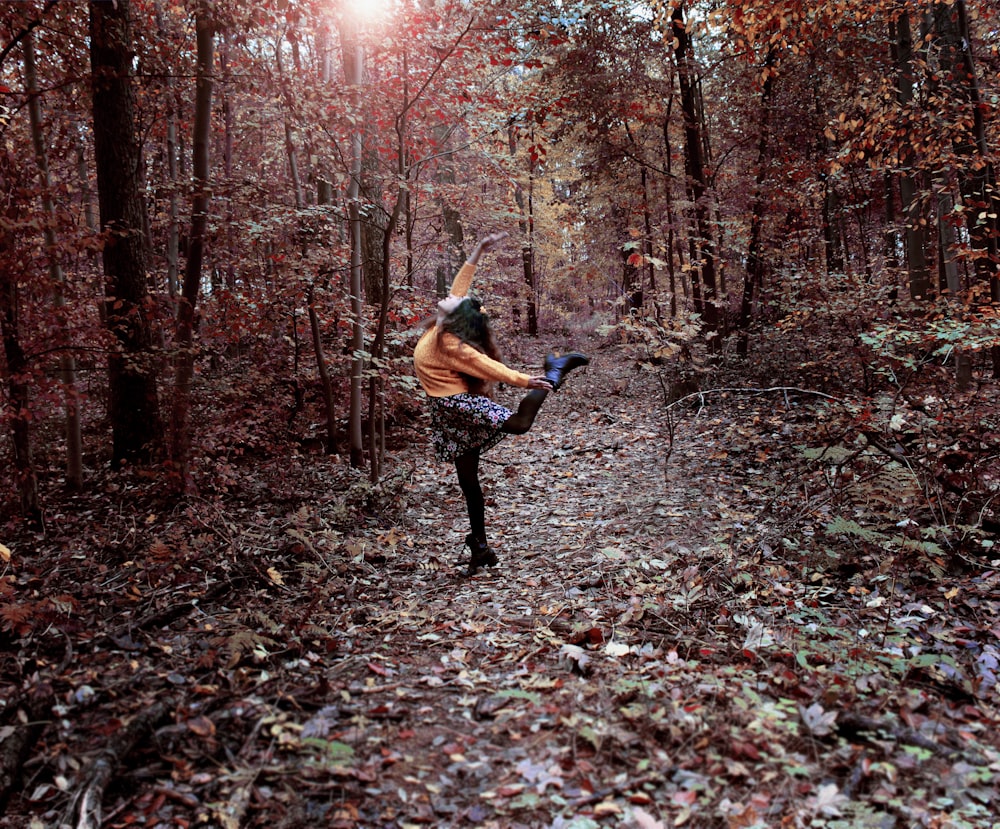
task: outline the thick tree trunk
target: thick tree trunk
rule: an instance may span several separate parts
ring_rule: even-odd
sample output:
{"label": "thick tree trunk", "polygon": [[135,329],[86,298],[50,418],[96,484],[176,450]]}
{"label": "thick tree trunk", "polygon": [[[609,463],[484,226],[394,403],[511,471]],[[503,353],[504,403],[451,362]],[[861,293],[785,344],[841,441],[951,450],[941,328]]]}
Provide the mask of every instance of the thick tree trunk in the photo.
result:
{"label": "thick tree trunk", "polygon": [[[949,76],[952,82],[949,93],[960,102],[969,127],[954,130],[953,138],[956,154],[970,161],[958,168],[959,184],[963,199],[971,247],[976,253],[974,264],[977,276],[989,286],[991,301],[995,304],[1000,303],[1000,191],[987,137],[984,115],[987,108],[983,104],[975,69],[965,0],[954,0],[948,3],[938,2],[932,6],[933,24],[943,44],[942,59],[950,69]],[[1000,345],[991,348],[994,377],[1000,377]]]}
{"label": "thick tree trunk", "polygon": [[672,33],[674,38],[680,95],[684,119],[686,172],[694,203],[697,241],[696,256],[692,257],[692,264],[701,274],[701,293],[696,299],[696,310],[700,313],[709,333],[709,345],[716,351],[720,346],[720,316],[717,301],[717,284],[714,233],[711,226],[707,179],[704,163],[704,148],[706,139],[698,113],[697,80],[691,44],[684,18],[684,6],[682,2],[675,7],[671,17]]}
{"label": "thick tree trunk", "polygon": [[141,196],[141,150],[136,129],[135,94],[132,83],[133,50],[130,17],[130,0],[118,0],[114,3],[91,1],[90,6],[90,48],[93,94],[93,125],[101,227],[106,236],[102,253],[105,276],[104,320],[108,329],[117,342],[117,349],[109,358],[109,413],[113,435],[112,466],[118,468],[124,462],[145,463],[160,455],[163,433],[158,402],[151,327],[149,317],[145,248],[143,235],[144,211]]}
{"label": "thick tree trunk", "polygon": [[[23,42],[25,76],[29,97],[28,106],[32,137],[41,186],[43,212],[47,219],[44,235],[50,277],[54,294],[53,298],[58,324],[65,328],[65,282],[54,225],[56,213],[52,196],[46,145],[43,133],[41,107],[38,92],[34,52],[33,35],[29,34]],[[69,339],[64,329],[63,353],[60,358],[60,377],[64,387],[65,403],[66,454],[66,487],[72,491],[80,491],[83,486],[82,438],[78,400],[75,358],[69,350]]]}
{"label": "thick tree trunk", "polygon": [[175,383],[171,429],[171,458],[181,491],[190,490],[190,455],[191,451],[190,412],[194,366],[193,341],[195,310],[200,291],[205,236],[210,202],[209,187],[209,146],[211,127],[214,57],[214,25],[212,0],[200,0],[196,13],[197,61],[195,115],[192,140],[193,152],[193,181],[192,216],[187,260],[176,322],[176,348]]}

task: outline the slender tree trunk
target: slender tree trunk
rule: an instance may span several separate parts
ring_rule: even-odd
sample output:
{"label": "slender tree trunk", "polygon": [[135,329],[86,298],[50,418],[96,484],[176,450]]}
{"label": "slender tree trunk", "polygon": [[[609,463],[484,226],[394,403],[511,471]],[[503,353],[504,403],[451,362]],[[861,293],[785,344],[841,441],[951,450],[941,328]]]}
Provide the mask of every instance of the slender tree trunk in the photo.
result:
{"label": "slender tree trunk", "polygon": [[524,195],[525,210],[523,216],[523,223],[524,233],[521,246],[523,279],[526,289],[526,304],[527,334],[533,337],[538,335],[538,281],[535,267],[534,246],[534,199],[535,163],[530,161],[529,166],[527,191]]}
{"label": "slender tree trunk", "polygon": [[[362,387],[364,363],[364,327],[362,251],[362,224],[360,208],[360,186],[362,171],[363,138],[361,128],[358,124],[351,138],[351,154],[350,179],[347,195],[351,246],[350,295],[352,314],[352,353],[349,420],[350,460],[352,468],[361,468],[364,460],[362,421]],[[356,31],[343,31],[346,83],[351,89],[351,103],[356,113],[360,111],[364,63],[363,47]]]}
{"label": "slender tree trunk", "polygon": [[315,286],[310,284],[307,297],[310,327],[320,380],[326,418],[326,454],[331,455],[336,453],[336,431],[335,408],[332,382],[326,361],[319,318],[315,306]]}
{"label": "slender tree trunk", "polygon": [[[307,298],[311,333],[321,385],[321,390],[326,420],[326,454],[331,455],[336,453],[336,415],[333,385],[326,359],[320,323],[315,300],[315,281],[309,285]],[[317,196],[317,204],[322,206],[331,204],[332,198],[332,187],[323,179],[318,181]]]}
{"label": "slender tree trunk", "polygon": [[[30,431],[31,413],[30,388],[27,380],[29,365],[21,340],[19,309],[18,284],[26,279],[18,257],[12,253],[18,249],[14,228],[18,228],[20,219],[14,180],[18,173],[13,166],[21,164],[7,150],[0,148],[0,220],[0,282],[0,331],[6,364],[6,403],[10,410],[11,436],[13,452],[12,479],[18,496],[20,515],[35,528],[43,528],[43,513],[39,496],[37,475],[34,466]],[[25,186],[27,181],[18,181],[19,186]]]}
{"label": "slender tree trunk", "polygon": [[141,149],[136,128],[135,93],[132,82],[133,49],[130,16],[130,0],[118,0],[114,3],[90,1],[90,43],[94,137],[101,226],[106,238],[102,253],[105,276],[104,322],[116,340],[118,348],[109,358],[109,412],[113,436],[112,466],[116,468],[126,462],[145,463],[160,455],[163,433],[158,403],[151,326],[147,311],[148,297],[144,237],[144,210],[141,194]]}
{"label": "slender tree trunk", "polygon": [[[840,220],[840,199],[833,181],[829,175],[822,174],[822,228],[824,251],[824,262],[827,274],[844,272],[846,267],[847,251],[846,241],[842,242],[843,236],[836,231],[843,224]],[[812,89],[820,149],[823,158],[829,157],[831,143],[824,133],[823,126],[827,120],[826,99],[819,87],[819,74],[816,70],[815,63],[811,61],[810,74],[813,78]]]}
{"label": "slender tree trunk", "polygon": [[[89,176],[90,170],[87,162],[86,151],[86,142],[83,136],[84,131],[82,125],[78,124],[76,126],[79,136],[76,142],[77,168],[77,177],[79,182],[81,206],[86,229],[95,235],[99,232],[99,225],[93,201],[93,195]],[[97,258],[91,251],[89,255],[92,260]]]}
{"label": "slender tree trunk", "polygon": [[[526,333],[530,336],[537,336],[538,331],[537,296],[537,289],[534,265],[534,241],[533,190],[535,162],[529,158],[528,165],[528,188],[523,187],[520,181],[515,180],[514,195],[519,214],[519,226],[521,237],[521,253],[523,281],[526,287],[526,296],[525,307],[527,324]],[[517,150],[517,141],[515,125],[512,121],[508,126],[508,150],[511,157],[515,157]]]}
{"label": "slender tree trunk", "polygon": [[[930,272],[926,257],[926,239],[920,204],[917,198],[917,183],[912,175],[904,172],[899,177],[899,187],[901,208],[905,222],[904,235],[910,294],[913,299],[926,299],[930,290]],[[898,101],[904,109],[912,102],[914,91],[914,78],[912,62],[912,39],[909,15],[903,12],[895,24],[896,29],[894,41],[896,50],[897,92]],[[901,150],[901,167],[909,169],[913,151],[904,146]]]}
{"label": "slender tree trunk", "polygon": [[381,366],[384,353],[390,299],[391,273],[391,242],[401,217],[406,209],[410,168],[407,162],[406,140],[407,136],[407,116],[410,103],[408,86],[404,84],[403,104],[395,123],[397,143],[396,151],[397,163],[396,175],[399,185],[393,207],[387,218],[381,240],[382,248],[379,254],[381,283],[378,292],[380,297],[378,321],[371,349],[372,369],[369,387],[369,433],[370,479],[372,483],[378,482],[385,457],[384,378]]}
{"label": "slender tree trunk", "polygon": [[284,78],[282,54],[282,41],[279,37],[275,47],[275,58],[279,84],[284,105],[283,118],[285,149],[293,190],[295,206],[298,210],[302,210],[305,205],[304,191],[301,181],[294,135],[291,121],[293,107],[292,90]]}
{"label": "slender tree trunk", "polygon": [[[445,297],[452,280],[465,259],[464,240],[464,233],[459,212],[448,204],[443,195],[438,197],[441,211],[442,225],[444,236],[444,246],[440,263],[436,270],[436,292],[438,297]],[[435,176],[436,183],[447,186],[455,183],[452,152],[449,148],[451,132],[446,125],[436,124],[433,128],[434,141],[440,156]]]}
{"label": "slender tree trunk", "polygon": [[82,440],[78,399],[75,358],[69,350],[70,344],[66,324],[65,278],[61,264],[54,225],[56,214],[52,196],[47,152],[43,132],[41,106],[38,92],[33,40],[33,34],[28,34],[23,41],[24,69],[29,99],[28,105],[32,136],[41,187],[43,212],[47,220],[44,233],[49,272],[54,294],[53,298],[58,324],[63,327],[64,352],[60,357],[60,374],[65,396],[66,458],[66,487],[72,491],[80,491],[83,486]]}
{"label": "slender tree trunk", "polygon": [[[739,332],[737,346],[737,354],[743,358],[749,354],[749,333],[755,306],[764,287],[766,267],[763,251],[762,235],[766,202],[765,193],[765,183],[768,173],[768,161],[770,154],[770,140],[771,118],[776,73],[768,71],[761,91],[761,121],[758,139],[754,192],[750,210],[750,235],[747,254],[747,272],[744,282],[738,326]],[[774,50],[769,48],[763,64],[767,70],[772,69],[774,62]]]}
{"label": "slender tree trunk", "polygon": [[697,241],[696,254],[692,262],[700,272],[702,292],[696,299],[696,308],[701,314],[709,333],[709,343],[714,351],[720,347],[720,317],[717,298],[716,266],[714,236],[710,220],[710,207],[707,196],[708,190],[703,151],[706,141],[697,112],[697,81],[691,43],[684,18],[684,3],[678,3],[671,16],[681,101],[684,118],[686,174],[691,188],[695,212]]}
{"label": "slender tree trunk", "polygon": [[[959,272],[954,253],[958,241],[955,229],[950,220],[953,215],[954,203],[947,180],[943,175],[935,179],[934,188],[937,194],[939,279],[940,289],[945,292],[951,303],[956,304],[961,302],[961,284]],[[972,385],[972,356],[957,345],[953,353],[955,363],[956,387],[959,391],[965,391]]]}
{"label": "slender tree trunk", "polygon": [[[370,480],[374,483],[379,479],[384,458],[385,439],[384,420],[384,382],[380,365],[383,356],[389,309],[391,266],[391,240],[397,226],[404,203],[405,186],[401,186],[399,190],[382,239],[380,292],[383,298],[380,304],[377,326],[371,349],[373,368],[369,385],[369,432]],[[403,160],[404,156],[400,153],[400,169],[396,172],[404,182],[407,175]]]}
{"label": "slender tree trunk", "polygon": [[[174,77],[168,74],[164,80],[167,100],[167,109],[165,119],[165,144],[167,183],[169,189],[166,250],[166,275],[168,296],[175,301],[179,290],[179,249],[180,235],[179,198],[178,194],[179,182],[177,163],[177,102]],[[166,38],[167,34],[163,23],[161,4],[156,2],[156,17],[160,38]]]}
{"label": "slender tree trunk", "polygon": [[[222,103],[224,135],[223,140],[223,173],[226,183],[232,182],[233,169],[234,123],[232,100],[230,93],[229,60],[230,46],[228,33],[223,31],[219,62],[222,90]],[[238,255],[234,245],[234,235],[233,231],[234,217],[233,199],[231,195],[225,198],[225,229],[228,242],[229,258],[226,268],[226,287],[231,291],[236,289],[236,263]]]}
{"label": "slender tree trunk", "polygon": [[683,277],[684,252],[675,225],[675,217],[673,203],[672,143],[670,139],[669,129],[673,100],[672,93],[662,125],[666,176],[665,177],[665,205],[667,228],[667,262],[669,282],[671,317],[676,317],[678,312],[676,268],[682,268],[681,282],[685,297],[687,296],[687,284]]}
{"label": "slender tree trunk", "polygon": [[176,322],[176,349],[175,385],[172,414],[171,457],[181,490],[187,491],[191,488],[190,471],[191,436],[190,431],[190,412],[194,366],[193,338],[195,310],[200,290],[204,244],[210,200],[209,187],[209,149],[210,143],[214,61],[214,25],[212,0],[200,0],[196,13],[197,58],[195,116],[192,139],[193,155],[192,169],[193,179],[192,218],[187,260]]}
{"label": "slender tree trunk", "polygon": [[17,320],[17,291],[14,279],[3,278],[0,282],[0,328],[2,332],[5,358],[10,378],[8,382],[8,404],[16,414],[11,419],[11,430],[13,453],[13,471],[21,515],[35,527],[42,526],[42,512],[38,489],[37,477],[34,467],[30,433],[30,392],[28,383],[24,379],[28,368],[26,356],[20,341]]}
{"label": "slender tree trunk", "polygon": [[[648,171],[644,165],[641,169],[641,183],[643,195],[643,206],[644,246],[647,259],[646,268],[649,290],[654,296],[657,289],[654,262],[652,217],[650,210],[651,198]],[[640,295],[639,302],[640,307],[644,302],[644,298]]]}

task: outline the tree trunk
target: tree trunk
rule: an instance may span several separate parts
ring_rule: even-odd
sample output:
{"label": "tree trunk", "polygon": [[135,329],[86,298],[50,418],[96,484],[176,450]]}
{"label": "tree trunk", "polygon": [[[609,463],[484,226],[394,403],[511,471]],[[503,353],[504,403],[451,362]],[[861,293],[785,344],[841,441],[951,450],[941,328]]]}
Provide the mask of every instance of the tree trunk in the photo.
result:
{"label": "tree trunk", "polygon": [[[335,405],[332,381],[326,361],[319,318],[315,306],[315,284],[310,284],[307,297],[310,327],[320,380],[326,420],[326,454],[331,455],[336,453],[336,428]],[[317,193],[317,204],[328,205],[332,198],[331,187],[320,187]],[[320,185],[329,183],[321,181]]]}
{"label": "tree trunk", "polygon": [[[166,271],[167,291],[171,300],[176,300],[179,289],[179,256],[180,234],[179,201],[178,191],[179,183],[177,164],[177,124],[175,83],[172,75],[168,75],[164,80],[167,100],[167,109],[165,119],[165,147],[167,179],[167,186],[169,191],[168,204],[166,249]],[[160,38],[166,38],[167,34],[163,23],[161,4],[156,2],[156,17]]]}
{"label": "tree trunk", "polygon": [[672,93],[662,125],[666,176],[665,177],[665,207],[667,227],[667,238],[666,242],[670,297],[671,318],[676,317],[678,312],[677,293],[677,268],[681,269],[682,289],[686,298],[688,291],[683,272],[684,258],[683,246],[675,227],[675,218],[673,204],[673,194],[672,145],[669,132],[670,117],[673,103]]}
{"label": "tree trunk", "polygon": [[[384,458],[385,437],[384,422],[384,380],[381,367],[387,326],[390,294],[391,258],[391,241],[404,204],[405,187],[400,187],[382,239],[382,249],[380,253],[381,266],[380,273],[381,278],[380,293],[382,297],[376,330],[371,347],[372,369],[369,387],[369,447],[370,479],[373,484],[379,479]],[[405,179],[406,169],[399,169],[400,179]],[[405,165],[400,154],[400,168]]]}
{"label": "tree trunk", "polygon": [[104,322],[118,345],[109,358],[109,413],[113,435],[112,466],[117,469],[124,463],[147,463],[161,454],[163,434],[157,392],[148,299],[145,249],[143,236],[144,212],[141,196],[141,150],[137,134],[132,69],[134,53],[130,19],[130,0],[118,0],[114,3],[91,1],[90,6],[90,45],[95,155],[101,227],[106,237],[102,253],[105,276]]}
{"label": "tree trunk", "polygon": [[[974,258],[974,266],[978,277],[989,286],[991,301],[995,304],[1000,303],[1000,192],[987,138],[984,115],[985,108],[980,92],[973,59],[965,0],[954,0],[948,3],[938,2],[932,6],[933,25],[943,42],[940,58],[950,70],[947,74],[953,82],[949,92],[963,107],[963,113],[971,126],[953,131],[955,153],[970,160],[958,168],[959,186],[963,199],[971,247],[978,254]],[[1000,345],[991,348],[994,377],[1000,377]]]}
{"label": "tree trunk", "polygon": [[295,205],[297,210],[302,210],[305,205],[305,197],[300,175],[294,133],[291,121],[293,105],[292,91],[284,76],[282,56],[282,40],[280,37],[275,46],[275,59],[279,84],[283,103],[283,121],[285,149],[293,191]]}
{"label": "tree trunk", "polygon": [[[7,405],[10,411],[14,485],[18,495],[20,513],[33,527],[42,528],[43,516],[38,490],[37,477],[33,463],[30,429],[31,414],[30,405],[30,392],[27,380],[28,362],[21,342],[18,314],[18,279],[14,262],[4,262],[0,268],[0,333],[2,337],[7,373]],[[13,187],[8,174],[13,161],[5,152],[0,158],[0,179],[5,189],[0,195],[4,200],[2,217],[13,227],[17,227],[18,209],[11,194]],[[0,251],[7,255],[16,248],[15,235],[0,222]]]}
{"label": "tree trunk", "polygon": [[[529,159],[528,166],[528,185],[527,190],[521,185],[520,181],[514,180],[514,195],[519,213],[519,225],[521,236],[521,252],[523,280],[526,287],[526,314],[527,324],[526,333],[530,336],[537,336],[538,330],[537,307],[537,290],[534,266],[533,227],[533,207],[534,161]],[[508,126],[508,151],[512,157],[516,155],[517,145],[515,126],[512,121]]]}
{"label": "tree trunk", "polygon": [[[364,326],[362,252],[362,224],[360,208],[360,183],[362,172],[362,126],[357,125],[351,137],[350,181],[347,194],[350,234],[350,297],[352,313],[352,352],[349,419],[350,461],[352,468],[362,468],[364,459],[362,420],[362,386],[364,363]],[[363,80],[364,54],[357,32],[348,30],[346,26],[342,33],[344,47],[346,84],[352,88],[351,99],[352,107],[358,112],[361,104],[361,85]]]}
{"label": "tree trunk", "polygon": [[[917,195],[917,183],[910,173],[902,173],[899,177],[900,202],[905,226],[904,230],[905,248],[910,294],[913,299],[926,299],[930,291],[930,272],[926,257],[926,238],[925,225],[921,223],[922,213]],[[912,39],[909,15],[903,12],[895,24],[896,30],[894,38],[897,76],[897,95],[900,105],[905,109],[911,102],[913,97],[914,79],[912,63]],[[901,149],[900,158],[902,169],[910,169],[913,151],[904,145]]]}
{"label": "tree trunk", "polygon": [[212,0],[201,0],[196,10],[197,61],[195,114],[192,140],[193,154],[192,170],[193,176],[192,218],[187,260],[176,322],[176,364],[171,436],[171,458],[181,491],[190,491],[190,454],[191,450],[190,411],[194,365],[193,337],[195,313],[201,281],[204,244],[210,200],[209,189],[209,144],[211,127],[214,57],[214,25]]}
{"label": "tree trunk", "polygon": [[[232,97],[229,91],[229,60],[230,46],[228,33],[223,32],[219,62],[219,66],[222,82],[222,104],[224,135],[223,140],[223,174],[225,182],[231,182],[233,173],[234,121]],[[238,254],[235,247],[234,218],[234,198],[228,194],[225,198],[225,235],[228,240],[229,258],[226,268],[226,288],[232,292],[236,287],[236,265]]]}
{"label": "tree trunk", "polygon": [[65,278],[61,264],[54,225],[56,213],[52,198],[47,151],[43,133],[41,107],[38,91],[33,41],[33,34],[28,34],[23,41],[24,69],[29,100],[28,105],[32,137],[42,193],[42,206],[46,221],[44,236],[57,323],[64,328],[62,346],[65,350],[60,357],[60,376],[65,397],[66,455],[66,487],[72,491],[80,491],[83,485],[82,439],[78,399],[75,357],[69,350],[69,339],[65,330],[66,320]]}
{"label": "tree trunk", "polygon": [[691,189],[695,212],[697,245],[692,264],[700,273],[702,291],[696,298],[696,306],[708,330],[709,343],[714,351],[720,348],[720,316],[717,301],[717,289],[714,235],[710,220],[710,207],[707,200],[708,187],[703,154],[706,139],[698,115],[696,76],[692,47],[684,19],[684,6],[681,2],[675,8],[671,17],[672,32],[675,42],[675,55],[684,121],[686,175]]}
{"label": "tree trunk", "polygon": [[[761,121],[758,139],[754,192],[750,210],[750,235],[747,254],[747,272],[744,282],[738,326],[739,332],[737,346],[738,356],[747,357],[749,350],[749,332],[753,317],[754,308],[764,287],[766,265],[762,248],[762,233],[766,203],[764,183],[767,177],[770,152],[770,134],[774,84],[776,73],[769,71],[763,85],[761,93]],[[774,49],[769,49],[764,62],[765,69],[771,70],[774,63]]]}

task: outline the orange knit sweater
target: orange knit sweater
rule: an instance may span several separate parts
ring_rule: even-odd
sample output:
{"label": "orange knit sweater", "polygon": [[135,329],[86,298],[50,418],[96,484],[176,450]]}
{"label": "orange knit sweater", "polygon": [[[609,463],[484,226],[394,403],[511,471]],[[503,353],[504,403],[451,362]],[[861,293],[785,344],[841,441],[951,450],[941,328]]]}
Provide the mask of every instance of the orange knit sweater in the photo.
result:
{"label": "orange knit sweater", "polygon": [[[488,381],[505,383],[527,389],[531,376],[508,368],[502,363],[492,359],[465,343],[453,334],[445,333],[438,339],[439,329],[436,325],[426,331],[417,343],[414,353],[414,364],[417,377],[425,392],[431,397],[443,397],[469,392],[469,387],[461,372]],[[450,293],[456,296],[466,297],[475,271],[475,265],[466,262],[457,274]]]}

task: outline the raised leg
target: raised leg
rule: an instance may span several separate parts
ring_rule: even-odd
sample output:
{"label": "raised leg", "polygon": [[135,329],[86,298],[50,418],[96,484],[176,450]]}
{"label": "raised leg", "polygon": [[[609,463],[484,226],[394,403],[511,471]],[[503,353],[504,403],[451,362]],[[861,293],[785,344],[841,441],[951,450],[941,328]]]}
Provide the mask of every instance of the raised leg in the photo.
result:
{"label": "raised leg", "polygon": [[547,390],[537,389],[529,392],[523,397],[516,412],[504,423],[500,430],[506,433],[518,435],[526,433],[530,429],[541,406],[548,394]]}

